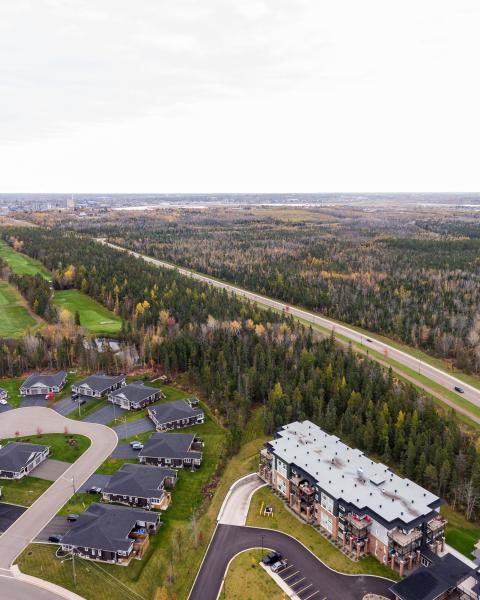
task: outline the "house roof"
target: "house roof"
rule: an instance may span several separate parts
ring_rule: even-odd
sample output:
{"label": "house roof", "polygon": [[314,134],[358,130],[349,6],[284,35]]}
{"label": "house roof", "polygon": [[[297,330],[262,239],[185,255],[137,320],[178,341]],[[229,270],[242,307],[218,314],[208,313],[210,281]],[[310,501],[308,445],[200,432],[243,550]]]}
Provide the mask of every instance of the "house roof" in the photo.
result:
{"label": "house roof", "polygon": [[435,564],[429,567],[421,567],[409,576],[399,582],[395,583],[390,589],[399,600],[435,600],[441,596],[450,589],[455,587],[474,571],[470,566],[449,553],[440,558],[437,557]]}
{"label": "house roof", "polygon": [[92,548],[108,551],[127,551],[133,542],[128,536],[140,520],[151,523],[157,523],[160,519],[159,514],[144,510],[105,504],[93,503],[79,517],[72,525],[62,539],[62,545]]}
{"label": "house roof", "polygon": [[384,465],[373,461],[361,451],[347,446],[338,437],[328,434],[312,422],[306,420],[302,422],[295,422],[285,426],[277,432],[278,438],[268,443],[274,454],[286,463],[294,465],[310,475],[326,493],[355,507],[360,511],[368,509],[380,515],[387,522],[398,521],[408,524],[423,516],[431,514],[434,507],[438,506],[441,501],[439,497],[413,482],[397,475]]}
{"label": "house roof", "polygon": [[143,448],[139,453],[139,457],[164,458],[177,458],[181,459],[186,458],[202,458],[202,452],[189,450],[195,438],[195,434],[165,433],[154,433],[145,443]]}
{"label": "house roof", "polygon": [[43,374],[39,373],[30,375],[21,386],[20,389],[24,388],[28,388],[35,387],[36,385],[40,386],[51,387],[60,386],[63,382],[66,377],[66,371],[60,371],[54,374]]}
{"label": "house roof", "polygon": [[112,396],[113,396],[125,399],[134,404],[139,404],[153,394],[160,392],[159,388],[152,387],[146,386],[141,382],[134,382],[112,392]]}
{"label": "house roof", "polygon": [[32,460],[36,454],[44,452],[47,446],[20,442],[9,442],[0,449],[0,470],[5,471],[18,472]]}
{"label": "house roof", "polygon": [[76,388],[83,387],[87,387],[91,389],[100,393],[104,392],[112,386],[113,386],[124,381],[125,377],[124,375],[114,376],[107,376],[103,374],[96,374],[88,377],[76,383],[74,387]]}
{"label": "house roof", "polygon": [[176,470],[164,468],[125,463],[110,479],[110,480],[103,490],[106,494],[123,495],[145,498],[158,498],[162,496],[163,492],[163,487],[165,478],[170,477],[176,479]]}
{"label": "house roof", "polygon": [[166,423],[192,417],[199,415],[203,415],[203,411],[198,408],[192,408],[188,402],[182,400],[168,402],[154,407],[149,408],[149,414],[153,415],[156,421],[160,423]]}

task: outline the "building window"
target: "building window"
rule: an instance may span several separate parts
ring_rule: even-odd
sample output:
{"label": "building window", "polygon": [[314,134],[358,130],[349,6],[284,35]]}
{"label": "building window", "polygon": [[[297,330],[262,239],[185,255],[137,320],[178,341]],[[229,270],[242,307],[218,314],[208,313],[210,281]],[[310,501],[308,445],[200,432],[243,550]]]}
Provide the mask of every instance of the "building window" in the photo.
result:
{"label": "building window", "polygon": [[284,480],[279,478],[277,480],[277,489],[284,495],[286,495],[286,484]]}
{"label": "building window", "polygon": [[332,533],[333,527],[333,525],[332,518],[324,512],[322,510],[321,517],[321,525],[330,533]]}
{"label": "building window", "polygon": [[322,492],[321,497],[321,506],[325,509],[331,513],[333,513],[334,506],[334,502],[333,499]]}

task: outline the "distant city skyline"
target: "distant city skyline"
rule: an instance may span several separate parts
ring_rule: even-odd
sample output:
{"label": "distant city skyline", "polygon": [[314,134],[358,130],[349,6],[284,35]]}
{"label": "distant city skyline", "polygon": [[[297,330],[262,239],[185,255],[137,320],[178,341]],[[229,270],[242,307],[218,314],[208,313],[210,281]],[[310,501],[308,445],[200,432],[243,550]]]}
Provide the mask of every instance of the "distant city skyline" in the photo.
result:
{"label": "distant city skyline", "polygon": [[214,193],[215,189],[231,192],[274,193],[382,191],[474,191],[480,188],[476,145],[480,135],[480,83],[475,75],[480,48],[478,33],[480,6],[476,0],[430,0],[387,3],[382,0],[341,0],[335,3],[313,0],[177,0],[171,3],[145,0],[138,6],[124,0],[5,0],[0,6],[0,192],[149,193]]}

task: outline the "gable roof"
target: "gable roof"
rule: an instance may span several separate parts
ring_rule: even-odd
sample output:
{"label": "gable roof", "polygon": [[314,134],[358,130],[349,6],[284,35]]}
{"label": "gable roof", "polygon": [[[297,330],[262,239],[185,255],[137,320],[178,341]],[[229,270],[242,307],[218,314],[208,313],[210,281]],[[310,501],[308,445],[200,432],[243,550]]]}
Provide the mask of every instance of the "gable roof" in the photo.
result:
{"label": "gable roof", "polygon": [[0,470],[17,473],[30,462],[34,459],[37,454],[45,451],[49,446],[42,445],[19,442],[7,442],[7,444],[0,449]]}
{"label": "gable roof", "polygon": [[178,400],[169,402],[153,407],[149,408],[149,413],[153,415],[158,423],[165,423],[179,420],[193,417],[199,415],[204,415],[203,410],[197,408],[193,408],[184,400]]}
{"label": "gable roof", "polygon": [[176,479],[176,470],[136,464],[125,463],[110,479],[108,483],[103,489],[103,493],[117,495],[125,495],[144,498],[160,498],[163,494],[163,487],[165,478],[170,477]]}
{"label": "gable roof", "polygon": [[53,387],[60,386],[65,379],[67,375],[65,371],[60,371],[54,374],[45,374],[39,373],[30,375],[21,386],[20,389],[33,387],[37,385],[48,387]]}
{"label": "gable roof", "polygon": [[194,451],[190,450],[192,444],[195,438],[195,434],[165,433],[154,433],[145,443],[143,448],[139,453],[139,457],[164,458],[176,458],[180,459],[187,458],[202,458],[202,453],[198,451]]}
{"label": "gable roof", "polygon": [[113,386],[124,381],[125,377],[124,375],[114,376],[107,376],[103,374],[94,374],[78,382],[73,386],[76,388],[86,386],[95,391],[102,393],[104,392],[112,386]]}
{"label": "gable roof", "polygon": [[72,525],[62,539],[62,545],[92,548],[108,551],[127,551],[135,541],[128,536],[139,520],[157,524],[161,518],[158,514],[143,510],[106,504],[93,503],[79,517]]}
{"label": "gable roof", "polygon": [[116,390],[111,393],[112,396],[126,399],[133,404],[137,404],[148,398],[150,396],[155,393],[160,393],[160,388],[146,386],[141,382],[133,382]]}
{"label": "gable roof", "polygon": [[444,557],[436,557],[436,561],[431,567],[421,567],[413,573],[404,579],[394,584],[390,589],[400,600],[436,600],[448,590],[455,587],[474,571],[471,567],[448,552]]}

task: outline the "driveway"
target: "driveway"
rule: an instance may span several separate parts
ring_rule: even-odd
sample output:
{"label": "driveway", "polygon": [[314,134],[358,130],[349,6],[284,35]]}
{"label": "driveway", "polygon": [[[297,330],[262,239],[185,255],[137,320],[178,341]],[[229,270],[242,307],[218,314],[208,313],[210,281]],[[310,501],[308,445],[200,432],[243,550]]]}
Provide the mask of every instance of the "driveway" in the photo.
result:
{"label": "driveway", "polygon": [[217,519],[219,523],[234,525],[245,525],[252,495],[258,489],[266,485],[255,472],[235,482],[230,489],[222,505],[219,515]]}
{"label": "driveway", "polygon": [[[64,416],[68,416],[76,411],[79,412],[79,405],[77,401],[73,401],[69,395],[68,397],[56,403],[52,408],[60,414]],[[80,407],[80,411],[83,412],[88,405],[89,401],[92,402],[94,399],[91,397],[83,397],[87,402]]]}
{"label": "driveway", "polygon": [[35,539],[35,542],[48,542],[49,536],[54,535],[59,535],[63,536],[67,531],[70,527],[71,524],[68,522],[66,516],[60,516],[58,515],[53,517],[53,518],[46,526],[38,535]]}
{"label": "driveway", "polygon": [[47,407],[48,402],[44,394],[40,395],[36,395],[26,396],[22,398],[20,403],[20,407],[27,407],[38,406]]}
{"label": "driveway", "polygon": [[155,429],[153,423],[148,417],[144,417],[139,419],[118,425],[112,428],[117,434],[120,439],[124,439],[150,431],[152,431]]}
{"label": "driveway", "polygon": [[118,444],[111,456],[111,458],[133,459],[137,459],[139,454],[139,450],[133,450],[129,444]]}
{"label": "driveway", "polygon": [[376,593],[392,600],[393,596],[389,589],[393,582],[379,577],[361,575],[357,576],[343,575],[330,569],[294,538],[275,530],[219,524],[217,528],[189,597],[189,600],[216,600],[230,560],[237,554],[248,549],[264,547],[275,550],[288,557],[289,562],[300,566],[302,574],[313,588],[320,592],[319,598],[328,598],[328,600],[361,600],[366,593]]}
{"label": "driveway", "polygon": [[6,403],[8,404],[0,404],[0,414],[9,410],[12,410],[13,408],[10,404]]}
{"label": "driveway", "polygon": [[53,459],[47,459],[34,469],[32,475],[38,478],[50,481],[54,481],[58,479],[72,464],[66,462]]}
{"label": "driveway", "polygon": [[108,405],[103,407],[87,416],[84,420],[84,422],[91,423],[96,423],[106,425],[111,422],[116,418],[119,418],[128,411],[113,404],[109,403]]}
{"label": "driveway", "polygon": [[[44,433],[63,433],[66,426],[71,434],[83,435],[91,439],[90,447],[46,490],[44,494],[15,521],[0,537],[0,569],[9,569],[18,556],[32,540],[36,538],[74,493],[74,486],[80,487],[110,455],[118,443],[117,435],[109,428],[101,425],[68,419],[51,409],[39,407],[13,409],[2,414],[0,421],[0,438],[12,438],[17,430],[21,436],[34,435],[40,422]],[[3,593],[0,587],[0,598]]]}
{"label": "driveway", "polygon": [[0,503],[0,532],[5,531],[9,527],[25,512],[26,508],[22,506],[15,505],[6,503]]}
{"label": "driveway", "polygon": [[107,485],[110,480],[111,475],[98,474],[92,474],[88,479],[88,480],[79,487],[78,492],[83,493],[87,492],[92,487],[98,487],[102,489]]}

